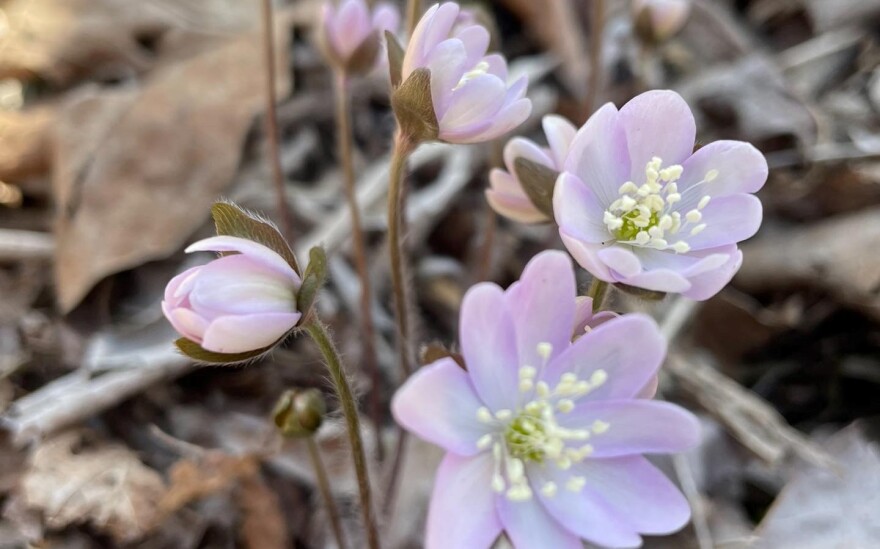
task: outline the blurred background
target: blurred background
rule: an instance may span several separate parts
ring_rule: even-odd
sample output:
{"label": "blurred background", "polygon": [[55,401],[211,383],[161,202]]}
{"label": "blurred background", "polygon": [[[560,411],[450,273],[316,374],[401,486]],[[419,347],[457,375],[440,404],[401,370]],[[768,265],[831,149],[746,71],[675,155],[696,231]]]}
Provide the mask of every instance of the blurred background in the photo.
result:
{"label": "blurred background", "polygon": [[[221,195],[276,217],[266,134],[266,63],[260,0],[0,0],[0,548],[312,548],[333,546],[304,442],[280,440],[267,416],[284,388],[326,387],[319,354],[297,338],[265,360],[245,368],[195,368],[170,345],[175,336],[158,308],[164,286],[174,274],[206,258],[183,256],[184,245],[212,233],[208,207]],[[730,286],[706,303],[649,302],[614,292],[613,309],[651,312],[672,341],[660,392],[701,415],[705,438],[700,449],[663,463],[691,500],[695,521],[674,537],[646,539],[646,547],[880,548],[880,286],[880,0],[694,0],[680,31],[660,41],[648,40],[629,0],[497,0],[470,4],[494,31],[494,47],[506,53],[516,74],[529,74],[533,116],[516,132],[541,141],[540,117],[556,111],[579,124],[606,100],[620,105],[645,88],[671,88],[682,94],[696,113],[699,143],[728,138],[753,142],[766,156],[772,172],[760,196],[766,217],[759,235],[743,245],[744,265]],[[397,382],[383,205],[393,118],[389,109],[387,75],[380,70],[352,82],[356,172],[368,236],[383,384],[374,388],[359,362],[358,285],[349,250],[349,220],[335,148],[331,74],[312,39],[320,1],[276,1],[274,17],[280,156],[298,255],[320,242],[331,253],[330,280],[318,305],[336,333],[359,392],[387,403]],[[423,146],[410,162],[407,240],[419,303],[418,340],[455,345],[459,302],[466,288],[482,279],[509,285],[540,249],[561,247],[554,226],[520,226],[496,216],[485,203],[488,169],[499,164],[503,142],[473,147]],[[377,489],[387,547],[420,547],[426,505],[440,451],[411,438],[403,449],[398,492]],[[335,404],[328,394],[331,414],[318,436],[352,548],[361,546],[353,476]],[[396,432],[387,414],[366,425],[376,486],[382,486],[394,461]]]}

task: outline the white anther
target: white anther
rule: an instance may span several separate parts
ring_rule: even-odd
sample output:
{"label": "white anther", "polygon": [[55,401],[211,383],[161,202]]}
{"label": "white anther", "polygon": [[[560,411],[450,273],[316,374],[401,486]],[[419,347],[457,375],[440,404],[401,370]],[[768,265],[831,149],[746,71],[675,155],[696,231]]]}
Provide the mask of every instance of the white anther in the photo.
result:
{"label": "white anther", "polygon": [[557,467],[562,470],[568,470],[572,465],[571,459],[566,456],[562,456],[557,459],[556,462]]}
{"label": "white anther", "polygon": [[714,169],[710,169],[706,174],[704,178],[705,182],[711,182],[715,180],[718,176],[719,174],[718,170]]}
{"label": "white anther", "polygon": [[477,444],[477,448],[481,450],[485,450],[491,446],[493,441],[493,436],[490,434],[485,434],[478,439]]}
{"label": "white anther", "polygon": [[680,201],[681,199],[681,194],[676,192],[677,193],[670,193],[666,198],[666,204],[671,205]]}
{"label": "white anther", "polygon": [[524,465],[521,459],[513,458],[508,461],[507,466],[508,477],[513,483],[517,483],[524,478]]}
{"label": "white anther", "polygon": [[533,379],[537,374],[537,369],[531,366],[522,366],[519,371],[519,375],[520,379]]}
{"label": "white anther", "polygon": [[659,238],[651,238],[650,245],[654,248],[662,250],[668,248],[668,243],[665,239]]}
{"label": "white anther", "polygon": [[686,242],[682,241],[677,241],[672,245],[672,249],[677,253],[682,254],[686,253],[690,250],[690,246]]}
{"label": "white anther", "polygon": [[537,344],[537,352],[545,361],[549,359],[552,353],[553,347],[551,343],[545,342],[541,342]]}
{"label": "white anther", "polygon": [[546,497],[551,498],[555,496],[558,490],[557,486],[553,481],[548,481],[543,485],[541,489],[541,493]]}
{"label": "white anther", "polygon": [[492,488],[495,492],[500,493],[504,492],[506,485],[504,480],[500,473],[494,473],[492,479],[491,484]]}
{"label": "white anther", "polygon": [[704,195],[700,200],[698,204],[697,208],[701,210],[705,208],[709,203],[711,199],[712,198],[708,195]]}
{"label": "white anther", "polygon": [[566,483],[566,489],[573,492],[578,492],[582,490],[586,483],[586,478],[581,476],[576,476],[570,478]]}
{"label": "white anther", "polygon": [[645,231],[639,231],[636,235],[634,240],[637,244],[641,245],[645,245],[650,239],[649,234]]}
{"label": "white anther", "polygon": [[698,223],[702,219],[702,215],[700,211],[696,209],[694,209],[687,212],[686,216],[685,216],[688,222],[693,223]]}
{"label": "white anther", "polygon": [[539,397],[544,398],[550,395],[550,389],[546,382],[543,381],[539,381],[536,386],[536,391]]}
{"label": "white anther", "polygon": [[632,181],[628,181],[619,187],[618,192],[621,196],[628,193],[634,193],[638,191],[638,186],[634,183]]}
{"label": "white anther", "polygon": [[501,409],[495,412],[495,418],[502,421],[506,421],[512,417],[512,411],[508,409]]}
{"label": "white anther", "polygon": [[692,230],[691,228],[690,234],[692,235],[696,235],[703,231],[706,227],[706,223],[695,226]]}
{"label": "white anther", "polygon": [[531,379],[521,379],[519,382],[519,391],[523,393],[528,393],[534,388],[534,384]]}
{"label": "white anther", "polygon": [[589,381],[590,385],[594,388],[598,387],[602,385],[607,381],[608,377],[607,372],[603,369],[598,369],[592,373]]}
{"label": "white anther", "polygon": [[598,435],[607,432],[610,427],[609,423],[597,419],[593,423],[591,427],[593,433]]}
{"label": "white anther", "polygon": [[654,226],[649,228],[648,233],[650,237],[655,238],[662,238],[664,231],[661,227],[657,226]]}
{"label": "white anther", "polygon": [[659,228],[664,231],[668,231],[672,227],[673,223],[672,217],[669,215],[663,215],[659,221]]}
{"label": "white anther", "polygon": [[561,399],[557,404],[557,409],[563,413],[567,413],[571,412],[574,408],[575,404],[571,399]]}
{"label": "white anther", "polygon": [[512,501],[526,501],[530,499],[532,495],[531,490],[527,484],[520,484],[510,488],[506,494],[507,498]]}
{"label": "white anther", "polygon": [[493,419],[491,412],[485,407],[480,407],[477,411],[476,416],[479,421],[483,423],[492,423]]}

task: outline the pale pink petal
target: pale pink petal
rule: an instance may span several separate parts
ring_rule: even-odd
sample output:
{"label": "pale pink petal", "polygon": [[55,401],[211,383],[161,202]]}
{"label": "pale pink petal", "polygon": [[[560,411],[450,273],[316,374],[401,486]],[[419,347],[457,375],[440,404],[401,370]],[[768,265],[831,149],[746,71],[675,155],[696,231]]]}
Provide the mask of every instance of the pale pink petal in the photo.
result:
{"label": "pale pink petal", "polygon": [[334,21],[331,38],[338,53],[343,59],[348,58],[363,41],[371,31],[369,10],[363,0],[345,0],[339,8]]}
{"label": "pale pink petal", "polygon": [[554,161],[548,154],[549,151],[543,149],[533,142],[527,139],[520,137],[514,137],[504,147],[503,153],[505,165],[511,173],[515,173],[515,161],[519,158],[523,158],[550,168],[555,170],[556,168]]}
{"label": "pale pink petal", "polygon": [[542,377],[550,387],[555,387],[563,373],[572,372],[580,379],[589,380],[597,370],[604,370],[607,379],[580,400],[594,400],[632,398],[642,389],[660,367],[666,351],[666,343],[653,319],[643,314],[634,313],[625,315],[599,325],[579,338],[564,352],[549,364]]}
{"label": "pale pink petal", "polygon": [[203,266],[195,266],[177,275],[170,280],[166,286],[164,294],[164,301],[173,307],[185,302],[188,300],[188,295],[194,284],[196,277]]}
{"label": "pale pink petal", "polygon": [[466,372],[452,358],[444,358],[421,368],[412,375],[396,393],[392,401],[391,408],[396,421],[402,426],[420,437],[458,455],[469,456],[478,453],[477,440],[491,429],[477,420],[477,410],[483,406]]}
{"label": "pale pink petal", "polygon": [[[575,539],[582,538],[604,547],[627,548],[641,546],[641,539],[629,521],[608,509],[599,494],[594,493],[591,486],[587,485],[578,493],[565,487],[571,477],[579,473],[575,468],[564,471],[554,467],[543,467],[532,463],[527,469],[539,504],[555,521],[574,535]],[[552,481],[557,487],[555,494],[550,498],[541,493],[541,488]],[[537,547],[556,547],[553,545],[535,545]],[[636,506],[630,512],[638,512]]]}
{"label": "pale pink petal", "polygon": [[502,103],[506,90],[504,82],[492,75],[484,74],[472,78],[468,80],[450,95],[446,110],[439,122],[441,130],[450,131],[483,121],[489,120],[498,110]]}
{"label": "pale pink petal", "polygon": [[196,313],[187,308],[173,308],[163,301],[161,305],[164,314],[176,331],[186,338],[198,343],[202,341],[203,336],[208,326],[208,321]]}
{"label": "pale pink petal", "polygon": [[572,533],[552,517],[536,498],[525,501],[511,501],[505,497],[496,497],[498,515],[505,531],[516,549],[582,549],[583,545],[577,536]]}
{"label": "pale pink petal", "polygon": [[267,247],[254,241],[232,236],[215,236],[198,241],[187,247],[185,251],[187,253],[202,251],[229,252],[237,252],[257,260],[269,266],[281,274],[293,280],[297,289],[301,283],[300,278],[292,268],[279,254]]}
{"label": "pale pink petal", "polygon": [[642,266],[637,256],[627,246],[611,246],[598,252],[598,258],[623,279],[638,275],[642,270]]}
{"label": "pale pink petal", "polygon": [[586,477],[586,484],[581,493],[587,497],[600,501],[606,509],[631,525],[634,530],[642,534],[656,535],[673,533],[686,525],[690,517],[690,509],[686,499],[669,479],[646,459],[640,456],[601,459],[588,459],[572,467],[572,473]]}
{"label": "pale pink petal", "polygon": [[490,36],[488,30],[479,25],[470,25],[454,36],[462,42],[467,53],[465,65],[468,67],[474,67],[484,57],[490,42]]}
{"label": "pale pink petal", "polygon": [[245,255],[232,255],[219,258],[202,267],[194,281],[189,297],[191,308],[208,318],[233,314],[278,313],[296,312],[296,289],[291,281],[265,265]]}
{"label": "pale pink petal", "polygon": [[[486,128],[474,133],[467,137],[458,141],[461,143],[476,143],[496,139],[506,134],[523,123],[531,113],[532,105],[530,99],[518,99],[503,107],[490,119],[490,123]],[[525,82],[521,85],[525,88]],[[514,91],[514,86],[510,88]]]}
{"label": "pale pink petal", "polygon": [[498,77],[503,81],[507,81],[508,77],[508,69],[506,60],[501,54],[489,54],[481,59],[489,66],[487,72]]}
{"label": "pale pink petal", "polygon": [[653,90],[636,96],[620,109],[619,122],[625,131],[630,161],[630,178],[639,185],[644,181],[646,164],[654,157],[660,157],[665,165],[680,164],[690,157],[695,143],[696,127],[692,112],[685,101],[677,93],[667,90]]}
{"label": "pale pink petal", "polygon": [[[514,319],[520,364],[537,368],[569,347],[572,327],[574,323],[576,284],[571,260],[565,253],[558,251],[545,251],[532,258],[524,269],[519,281],[509,288],[505,294],[507,310]],[[538,346],[550,343],[550,356],[542,356]]]}
{"label": "pale pink petal", "polygon": [[691,288],[682,293],[684,296],[699,301],[708,299],[722,290],[730,281],[739,269],[742,264],[743,256],[742,252],[733,245],[733,251],[729,252],[728,260],[721,266],[713,270],[689,277]]}
{"label": "pale pink petal", "polygon": [[413,32],[406,50],[402,65],[402,76],[404,80],[416,69],[424,66],[424,59],[436,45],[448,38],[459,12],[459,5],[451,3],[435,4],[423,15]]}
{"label": "pale pink petal", "polygon": [[688,236],[686,240],[693,250],[717,247],[742,241],[751,237],[757,232],[761,224],[763,211],[761,202],[757,197],[747,194],[736,194],[717,198],[713,198],[702,211],[703,218],[702,222],[706,224],[706,228],[698,234],[693,236]]}
{"label": "pale pink petal", "polygon": [[575,175],[564,171],[558,178],[554,189],[553,202],[555,219],[561,231],[585,243],[596,244],[602,244],[613,241],[613,237],[609,232],[603,221],[604,207],[591,189]]}
{"label": "pale pink petal", "polygon": [[615,277],[617,282],[657,292],[681,293],[690,289],[691,285],[687,278],[678,272],[668,269],[653,269],[655,270],[645,271],[629,277]]}
{"label": "pale pink petal", "polygon": [[620,115],[613,104],[608,103],[595,112],[579,130],[571,143],[565,164],[565,171],[577,176],[596,196],[604,209],[619,197],[619,186],[630,179],[630,164],[626,138],[623,127],[618,120]]}
{"label": "pale pink petal", "polygon": [[565,228],[560,227],[559,231],[561,239],[566,248],[579,265],[595,277],[606,282],[613,282],[615,281],[609,269],[597,256],[598,252],[605,247],[601,244],[586,243],[577,236],[567,232]]}
{"label": "pale pink petal", "polygon": [[490,453],[484,453],[474,457],[462,457],[447,453],[437,470],[428,515],[425,548],[429,549],[470,548],[476,549],[489,548],[501,532],[502,526],[495,508],[495,493],[490,489],[494,463]]}
{"label": "pale pink petal", "polygon": [[202,344],[203,348],[210,351],[222,353],[240,353],[260,349],[276,342],[294,327],[301,317],[301,313],[270,313],[221,317],[213,320],[206,330]]}
{"label": "pale pink petal", "polygon": [[386,3],[380,3],[374,8],[372,19],[372,28],[383,34],[385,30],[395,33],[398,29],[400,22],[400,15],[396,6]]}
{"label": "pale pink petal", "polygon": [[504,294],[498,286],[490,283],[480,283],[470,288],[463,298],[459,331],[460,344],[470,377],[481,399],[492,411],[515,408],[518,398],[518,372],[521,365],[517,352],[516,334],[513,319],[507,308]]}
{"label": "pale pink petal", "polygon": [[[768,166],[765,158],[755,147],[746,142],[721,140],[711,143],[699,149],[682,164],[684,170],[678,182],[679,191],[683,197],[680,208],[689,209],[695,206],[702,196],[707,195],[718,197],[741,193],[754,193],[762,188],[768,177]],[[718,173],[712,181],[705,182],[706,175],[713,171]]]}
{"label": "pale pink petal", "polygon": [[542,120],[542,126],[548,141],[549,147],[553,154],[554,166],[557,169],[561,169],[565,162],[570,146],[574,139],[578,129],[569,121],[563,117],[558,115],[546,115]]}
{"label": "pale pink petal", "polygon": [[599,420],[607,425],[607,430],[590,438],[593,451],[589,458],[600,458],[647,454],[676,453],[692,449],[700,442],[700,425],[695,416],[678,406],[665,402],[627,399],[623,400],[579,400],[572,411],[559,416],[560,425],[569,428],[584,428]]}
{"label": "pale pink petal", "polygon": [[451,92],[458,84],[467,67],[465,63],[465,51],[464,46],[459,39],[449,39],[442,42],[432,49],[426,59],[425,63],[431,74],[432,101],[436,117],[439,121],[444,117],[453,96]]}

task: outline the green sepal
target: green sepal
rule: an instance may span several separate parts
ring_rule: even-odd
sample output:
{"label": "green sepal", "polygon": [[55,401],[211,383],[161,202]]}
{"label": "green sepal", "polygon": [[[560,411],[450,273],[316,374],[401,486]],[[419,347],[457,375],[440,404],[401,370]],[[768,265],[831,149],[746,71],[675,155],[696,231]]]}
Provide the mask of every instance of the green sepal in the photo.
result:
{"label": "green sepal", "polygon": [[406,80],[391,93],[391,104],[401,132],[415,143],[437,140],[439,133],[439,126],[434,109],[431,92],[431,79],[430,70],[426,68],[421,68],[412,72]]}
{"label": "green sepal", "polygon": [[394,35],[394,34],[386,30],[385,35],[387,50],[389,71],[390,81],[393,89],[396,89],[401,84],[402,78],[402,67],[405,51]]}
{"label": "green sepal", "polygon": [[613,286],[623,292],[638,298],[650,301],[661,301],[667,296],[666,292],[655,291],[628,285],[621,283],[614,283]]}
{"label": "green sepal", "polygon": [[309,255],[309,262],[304,273],[302,284],[297,296],[297,307],[302,313],[302,318],[300,324],[305,323],[311,312],[312,307],[317,296],[324,284],[327,276],[327,262],[325,253],[322,247],[316,246],[311,249]]}
{"label": "green sepal", "polygon": [[553,193],[559,173],[548,167],[520,156],[514,160],[514,166],[515,174],[525,193],[534,206],[551,220],[554,220],[553,203]]}
{"label": "green sepal", "polygon": [[175,345],[182,354],[198,362],[215,365],[233,365],[252,360],[257,358],[271,350],[275,344],[256,350],[240,353],[221,353],[206,350],[199,344],[186,338],[180,338],[175,341]]}
{"label": "green sepal", "polygon": [[420,363],[424,366],[445,358],[452,358],[463,370],[467,370],[462,354],[452,352],[440,343],[433,342],[425,345],[420,349],[419,356]]}
{"label": "green sepal", "polygon": [[295,255],[281,233],[271,222],[261,219],[254,215],[249,213],[236,204],[229,202],[216,202],[211,209],[212,216],[215,223],[217,234],[238,237],[253,241],[268,247],[280,255],[294,270],[297,274],[301,274]]}

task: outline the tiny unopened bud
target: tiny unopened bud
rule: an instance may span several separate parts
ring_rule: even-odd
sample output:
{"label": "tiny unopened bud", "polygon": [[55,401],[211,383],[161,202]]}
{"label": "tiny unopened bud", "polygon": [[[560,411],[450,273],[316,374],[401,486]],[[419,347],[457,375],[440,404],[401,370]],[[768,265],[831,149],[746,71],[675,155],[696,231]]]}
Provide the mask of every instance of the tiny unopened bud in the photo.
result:
{"label": "tiny unopened bud", "polygon": [[686,23],[691,7],[691,0],[633,0],[633,12],[635,20],[635,29],[640,38],[649,43],[658,43],[667,40],[679,32]]}
{"label": "tiny unopened bud", "polygon": [[298,438],[311,436],[321,427],[326,410],[325,401],[320,391],[316,389],[308,389],[304,390],[286,390],[279,399],[272,414],[273,421],[284,437]]}

